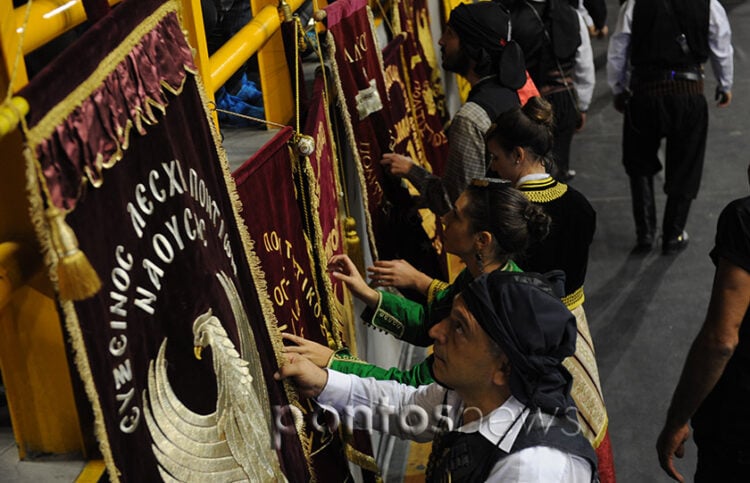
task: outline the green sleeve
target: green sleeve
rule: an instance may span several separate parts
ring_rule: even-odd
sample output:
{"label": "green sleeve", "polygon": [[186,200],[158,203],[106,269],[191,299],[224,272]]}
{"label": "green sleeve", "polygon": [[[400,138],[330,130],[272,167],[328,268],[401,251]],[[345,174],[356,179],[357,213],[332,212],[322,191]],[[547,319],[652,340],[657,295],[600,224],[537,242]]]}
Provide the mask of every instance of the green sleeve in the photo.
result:
{"label": "green sleeve", "polygon": [[339,372],[350,374],[354,374],[360,377],[370,377],[380,380],[394,380],[404,384],[417,387],[421,385],[426,385],[433,382],[429,367],[431,362],[429,358],[416,365],[408,370],[403,370],[396,368],[386,369],[370,364],[351,355],[347,349],[342,349],[336,352],[329,363],[330,368]]}
{"label": "green sleeve", "polygon": [[381,296],[378,304],[374,310],[369,308],[363,312],[362,317],[365,323],[390,334],[397,338],[415,345],[426,347],[432,343],[425,327],[426,307],[419,303],[388,292],[380,292]]}

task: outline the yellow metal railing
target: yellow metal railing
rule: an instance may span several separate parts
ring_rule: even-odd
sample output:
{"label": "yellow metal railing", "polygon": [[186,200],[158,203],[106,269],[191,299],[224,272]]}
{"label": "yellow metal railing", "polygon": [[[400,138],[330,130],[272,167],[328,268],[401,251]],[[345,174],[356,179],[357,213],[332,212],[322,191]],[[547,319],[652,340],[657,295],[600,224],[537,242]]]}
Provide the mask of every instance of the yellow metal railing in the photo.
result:
{"label": "yellow metal railing", "polygon": [[[81,0],[32,0],[30,16],[24,39],[23,50],[24,54],[30,53],[64,33],[82,23],[86,20],[86,14]],[[23,29],[26,6],[22,6],[15,9],[15,16],[17,29]],[[115,5],[122,0],[108,0],[109,5]]]}
{"label": "yellow metal railing", "polygon": [[[277,123],[286,123],[292,118],[293,108],[291,100],[293,96],[292,85],[288,72],[278,68],[281,62],[285,62],[279,29],[284,18],[274,0],[272,4],[265,0],[252,0],[253,10],[257,10],[252,20],[209,58],[207,50],[200,0],[183,0],[183,20],[192,44],[196,49],[195,60],[208,92],[211,96],[251,57],[260,51],[268,43],[272,54],[258,58],[267,119]],[[23,33],[23,54],[28,54],[85,21],[86,17],[81,0],[36,0],[31,4],[26,31],[23,32],[26,15],[26,6],[18,7],[1,22],[0,33],[6,72],[15,73],[13,90],[17,91],[29,81],[23,61],[14,67],[13,62],[19,39]],[[18,123],[17,114],[25,115],[26,111],[0,107],[0,137],[15,129]],[[288,4],[292,11],[299,9],[305,0],[288,0]],[[108,0],[111,6],[122,0]]]}

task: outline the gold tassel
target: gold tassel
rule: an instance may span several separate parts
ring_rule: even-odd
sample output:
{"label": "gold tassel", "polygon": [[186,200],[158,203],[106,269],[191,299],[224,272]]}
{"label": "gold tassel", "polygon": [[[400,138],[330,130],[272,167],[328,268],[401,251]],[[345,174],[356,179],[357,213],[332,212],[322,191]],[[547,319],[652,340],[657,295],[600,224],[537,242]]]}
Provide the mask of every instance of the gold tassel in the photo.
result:
{"label": "gold tassel", "polygon": [[350,216],[346,217],[345,224],[346,253],[354,263],[360,273],[364,276],[365,272],[364,261],[364,257],[361,245],[361,240],[356,230],[356,220]]}
{"label": "gold tassel", "polygon": [[69,300],[83,300],[96,294],[101,289],[101,282],[96,272],[85,255],[78,247],[78,241],[74,232],[64,219],[65,215],[54,207],[49,207],[45,213],[50,224],[52,243],[58,255],[58,263],[57,267],[59,294],[62,299]]}

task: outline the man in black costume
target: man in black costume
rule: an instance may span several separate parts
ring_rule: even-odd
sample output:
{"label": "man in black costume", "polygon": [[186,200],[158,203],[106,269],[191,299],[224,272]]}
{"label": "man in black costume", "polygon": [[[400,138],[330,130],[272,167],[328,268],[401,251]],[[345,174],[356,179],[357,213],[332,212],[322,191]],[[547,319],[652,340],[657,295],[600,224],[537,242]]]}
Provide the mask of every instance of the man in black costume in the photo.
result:
{"label": "man in black costume", "polygon": [[708,107],[703,93],[704,81],[703,64],[710,58],[717,82],[716,99],[720,108],[730,105],[733,76],[733,51],[731,43],[731,30],[724,10],[718,0],[629,0],[621,6],[617,25],[609,43],[607,71],[609,84],[615,96],[615,109],[625,114],[623,129],[623,162],[630,181],[633,213],[636,227],[637,242],[634,253],[651,251],[656,235],[656,217],[652,177],[663,168],[658,156],[661,139],[666,137],[665,183],[664,187],[667,197],[662,229],[662,250],[665,255],[682,251],[689,243],[685,228],[691,203],[698,193],[702,174],[708,125]]}

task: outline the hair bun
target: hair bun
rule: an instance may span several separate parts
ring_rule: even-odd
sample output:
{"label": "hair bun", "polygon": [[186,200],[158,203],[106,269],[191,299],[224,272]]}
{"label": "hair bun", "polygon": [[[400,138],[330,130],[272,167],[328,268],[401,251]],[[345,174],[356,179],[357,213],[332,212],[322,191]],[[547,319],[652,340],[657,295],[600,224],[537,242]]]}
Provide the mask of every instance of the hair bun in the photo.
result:
{"label": "hair bun", "polygon": [[537,123],[551,128],[554,122],[553,110],[551,104],[546,100],[538,96],[534,96],[529,99],[522,109],[529,119],[530,119]]}
{"label": "hair bun", "polygon": [[535,241],[541,241],[549,234],[551,222],[551,217],[547,214],[543,208],[537,205],[530,203],[524,210],[523,216],[527,223],[527,227],[530,237]]}

